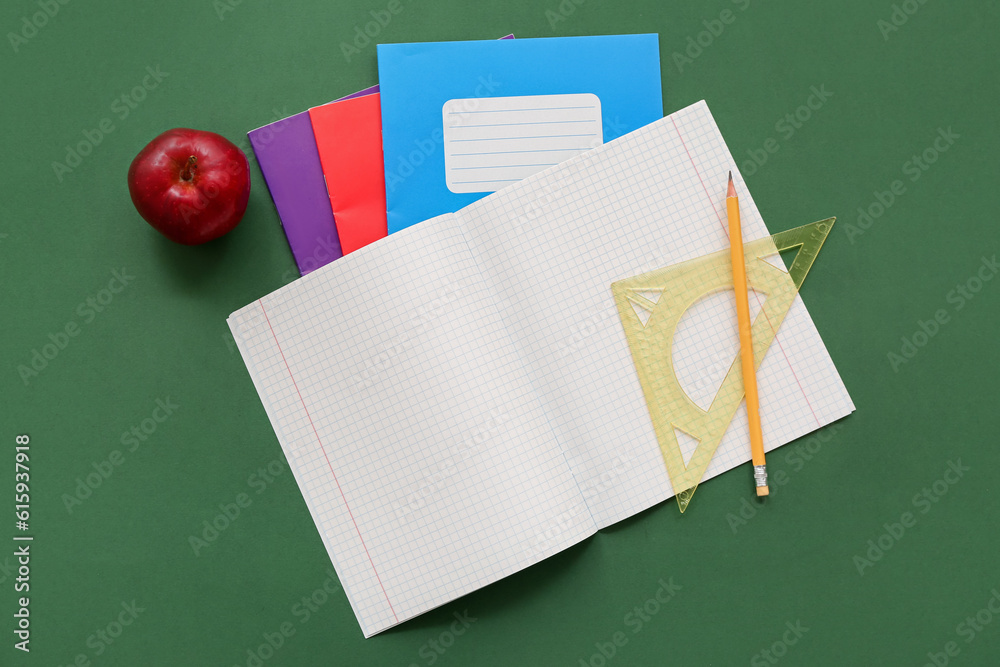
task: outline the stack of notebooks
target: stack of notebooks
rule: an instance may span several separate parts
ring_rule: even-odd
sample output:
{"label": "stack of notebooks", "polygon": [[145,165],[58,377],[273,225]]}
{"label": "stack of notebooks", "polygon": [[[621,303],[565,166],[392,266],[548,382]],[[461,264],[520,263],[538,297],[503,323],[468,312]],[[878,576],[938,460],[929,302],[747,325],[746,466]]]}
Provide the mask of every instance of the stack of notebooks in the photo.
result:
{"label": "stack of notebooks", "polygon": [[[662,116],[657,36],[631,35],[378,46],[379,90],[367,90],[249,133],[303,277],[233,313],[227,322],[366,638],[531,565],[674,495],[611,291],[616,281],[728,248],[723,187],[731,170],[741,195],[746,241],[769,233],[705,102]],[[853,412],[854,406],[801,299],[797,297],[758,371],[765,442],[771,450]],[[735,311],[715,307],[698,311],[704,335],[689,327],[672,354],[689,394],[712,394],[739,353]],[[745,409],[741,407],[712,459],[706,479],[743,464],[751,458]]]}
{"label": "stack of notebooks", "polygon": [[657,35],[636,35],[516,40],[510,34],[498,41],[378,45],[380,84],[249,132],[248,136],[272,196],[297,265],[302,275],[417,222],[459,209],[485,195],[662,117]]}

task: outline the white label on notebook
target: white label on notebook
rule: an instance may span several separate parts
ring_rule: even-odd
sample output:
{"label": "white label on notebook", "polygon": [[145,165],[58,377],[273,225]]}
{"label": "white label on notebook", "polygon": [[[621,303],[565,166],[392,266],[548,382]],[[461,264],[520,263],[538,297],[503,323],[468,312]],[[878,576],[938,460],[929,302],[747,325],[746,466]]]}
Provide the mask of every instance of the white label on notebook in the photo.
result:
{"label": "white label on notebook", "polygon": [[450,191],[456,193],[487,193],[496,191],[603,143],[601,104],[596,94],[568,94],[488,98],[451,99],[442,106],[443,117],[446,181]]}

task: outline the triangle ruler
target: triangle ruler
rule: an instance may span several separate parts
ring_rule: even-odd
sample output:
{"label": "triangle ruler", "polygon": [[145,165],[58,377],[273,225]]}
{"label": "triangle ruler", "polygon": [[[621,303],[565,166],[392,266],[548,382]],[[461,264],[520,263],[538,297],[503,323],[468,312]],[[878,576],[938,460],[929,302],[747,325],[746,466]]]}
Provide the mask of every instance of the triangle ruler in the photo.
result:
{"label": "triangle ruler", "polygon": [[[714,292],[733,289],[731,257],[727,249],[613,283],[611,287],[668,474],[681,512],[686,509],[732,419],[744,397],[744,388],[738,350],[709,408],[704,410],[690,398],[678,381],[672,358],[674,335],[684,313],[702,298]],[[744,244],[748,287],[767,297],[752,324],[755,369],[759,367],[835,220],[830,218]],[[798,252],[787,271],[765,259],[796,248]]]}

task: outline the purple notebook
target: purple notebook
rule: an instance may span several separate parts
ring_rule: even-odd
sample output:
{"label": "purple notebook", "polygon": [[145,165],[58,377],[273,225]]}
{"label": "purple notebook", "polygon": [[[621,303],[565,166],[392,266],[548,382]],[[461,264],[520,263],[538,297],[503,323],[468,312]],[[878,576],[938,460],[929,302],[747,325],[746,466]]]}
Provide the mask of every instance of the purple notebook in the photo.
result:
{"label": "purple notebook", "polygon": [[351,99],[364,96],[366,95],[380,92],[379,85],[375,85],[370,87],[349,95],[341,98],[334,101],[339,101]]}
{"label": "purple notebook", "polygon": [[248,136],[270,192],[300,273],[304,275],[342,256],[339,240],[308,111],[278,121],[249,132]]}

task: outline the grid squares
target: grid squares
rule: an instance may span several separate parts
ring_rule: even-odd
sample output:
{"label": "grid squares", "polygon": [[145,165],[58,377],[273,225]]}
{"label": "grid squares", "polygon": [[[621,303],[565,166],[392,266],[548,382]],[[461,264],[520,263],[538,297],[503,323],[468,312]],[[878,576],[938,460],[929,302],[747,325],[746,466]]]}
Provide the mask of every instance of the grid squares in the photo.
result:
{"label": "grid squares", "polygon": [[[673,494],[609,287],[615,281],[728,247],[720,219],[725,173],[731,169],[742,194],[747,190],[704,101],[631,134],[533,176],[462,209],[408,228],[316,271],[270,295],[253,304],[233,314],[229,321],[249,371],[366,637],[530,565]],[[853,405],[800,298],[796,299],[780,329],[782,347],[773,344],[758,372],[765,440],[772,449],[853,411]],[[750,460],[745,410],[741,405],[706,474],[706,479]],[[750,195],[741,195],[746,240],[769,234]],[[723,313],[716,326],[732,326]]]}

